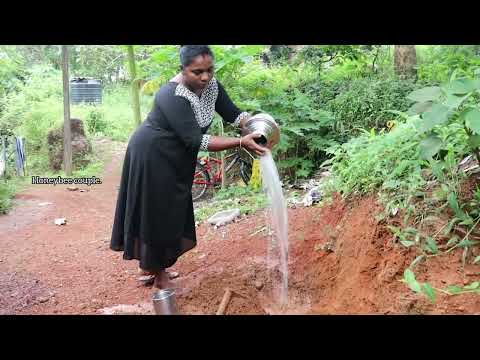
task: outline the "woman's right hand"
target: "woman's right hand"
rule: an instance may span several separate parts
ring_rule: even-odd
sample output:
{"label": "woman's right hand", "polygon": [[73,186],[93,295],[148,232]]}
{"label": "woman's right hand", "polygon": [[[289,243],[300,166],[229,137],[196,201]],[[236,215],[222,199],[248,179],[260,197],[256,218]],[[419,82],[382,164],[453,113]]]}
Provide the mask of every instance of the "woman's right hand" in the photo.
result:
{"label": "woman's right hand", "polygon": [[262,135],[259,133],[251,133],[241,138],[241,146],[246,148],[249,150],[254,151],[257,155],[262,156],[268,151],[268,148],[261,146],[254,140],[260,138]]}

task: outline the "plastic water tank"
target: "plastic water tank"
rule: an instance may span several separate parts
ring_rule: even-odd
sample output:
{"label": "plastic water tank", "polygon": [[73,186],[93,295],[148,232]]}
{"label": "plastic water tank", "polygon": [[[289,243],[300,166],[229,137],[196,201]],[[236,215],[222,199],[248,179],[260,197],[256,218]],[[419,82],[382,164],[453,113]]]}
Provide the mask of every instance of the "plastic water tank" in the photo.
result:
{"label": "plastic water tank", "polygon": [[101,104],[102,102],[102,85],[99,80],[83,78],[76,78],[70,81],[70,96],[72,104],[86,103]]}

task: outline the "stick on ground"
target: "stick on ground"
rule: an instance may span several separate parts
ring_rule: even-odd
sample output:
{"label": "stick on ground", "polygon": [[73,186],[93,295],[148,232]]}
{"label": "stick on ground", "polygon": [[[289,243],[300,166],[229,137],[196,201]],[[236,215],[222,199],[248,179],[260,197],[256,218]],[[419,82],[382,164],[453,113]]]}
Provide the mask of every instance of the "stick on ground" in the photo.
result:
{"label": "stick on ground", "polygon": [[232,295],[232,291],[228,288],[226,288],[225,291],[224,295],[221,302],[216,314],[217,315],[224,315],[227,307],[230,301]]}

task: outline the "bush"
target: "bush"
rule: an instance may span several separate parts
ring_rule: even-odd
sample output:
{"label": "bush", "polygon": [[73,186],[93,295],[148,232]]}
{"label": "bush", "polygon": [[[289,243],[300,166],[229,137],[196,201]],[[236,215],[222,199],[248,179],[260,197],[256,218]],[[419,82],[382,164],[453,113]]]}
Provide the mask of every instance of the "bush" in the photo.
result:
{"label": "bush", "polygon": [[406,97],[409,93],[418,87],[413,81],[407,80],[400,80],[394,77],[388,78],[381,78],[371,77],[361,79],[343,80],[331,83],[330,97],[335,96],[331,101],[323,95],[320,96],[320,102],[324,102],[325,108],[331,112],[335,119],[335,128],[341,135],[354,136],[359,134],[361,129],[369,130],[372,128],[378,129],[385,128],[388,121],[394,119],[388,110],[406,111],[409,107],[411,103]]}
{"label": "bush", "polygon": [[453,45],[455,46],[417,46],[417,51],[419,60],[418,73],[418,77],[419,81],[427,85],[434,85],[447,82],[455,70],[459,76],[465,76],[470,77],[474,75],[474,70],[480,66],[480,59],[478,50],[478,46]]}
{"label": "bush", "polygon": [[15,193],[15,186],[10,182],[4,182],[2,179],[0,182],[0,214],[6,214],[11,207],[12,203],[11,199],[12,199]]}

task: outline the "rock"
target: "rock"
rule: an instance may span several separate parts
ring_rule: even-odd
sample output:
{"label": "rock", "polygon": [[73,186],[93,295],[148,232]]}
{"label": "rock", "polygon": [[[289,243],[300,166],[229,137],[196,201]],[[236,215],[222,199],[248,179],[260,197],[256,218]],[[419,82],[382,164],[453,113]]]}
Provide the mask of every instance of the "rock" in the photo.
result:
{"label": "rock", "polygon": [[71,186],[67,187],[67,190],[71,191],[75,191],[79,189],[78,187],[74,186]]}
{"label": "rock", "polygon": [[50,202],[43,202],[38,204],[40,206],[46,206],[54,204]]}
{"label": "rock", "polygon": [[262,289],[264,285],[262,281],[257,281],[259,280],[255,281],[254,285],[257,290],[261,290]]}
{"label": "rock", "polygon": [[54,220],[54,223],[57,225],[65,225],[66,223],[66,219],[64,218],[58,218]]}
{"label": "rock", "polygon": [[236,218],[240,216],[240,209],[236,208],[236,209],[225,210],[225,211],[218,212],[212,216],[207,220],[209,224],[216,226],[216,227],[220,226],[225,225],[231,222]]}
{"label": "rock", "polygon": [[44,303],[50,300],[49,299],[48,297],[41,297],[38,299],[39,303]]}

